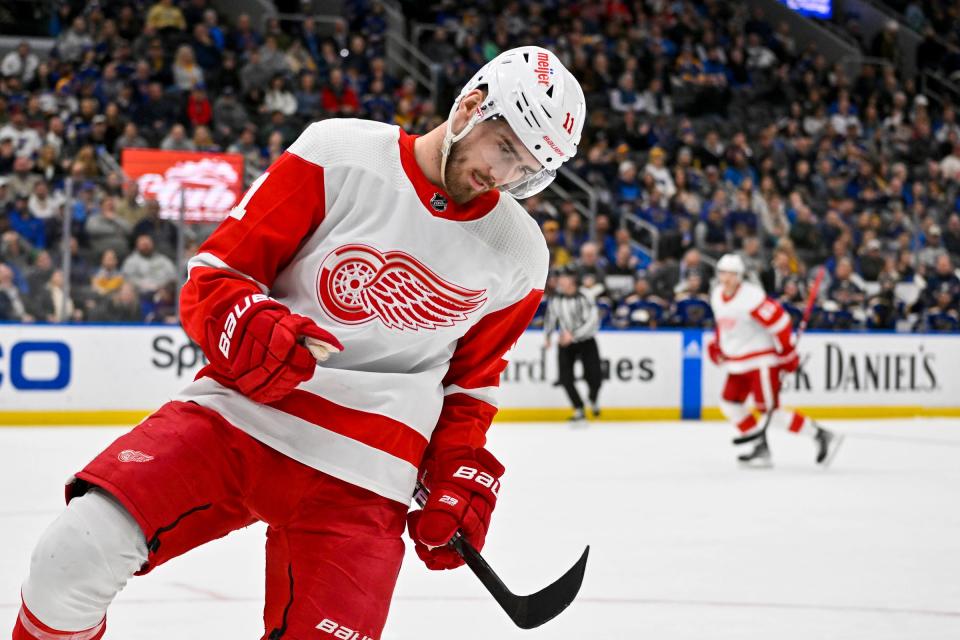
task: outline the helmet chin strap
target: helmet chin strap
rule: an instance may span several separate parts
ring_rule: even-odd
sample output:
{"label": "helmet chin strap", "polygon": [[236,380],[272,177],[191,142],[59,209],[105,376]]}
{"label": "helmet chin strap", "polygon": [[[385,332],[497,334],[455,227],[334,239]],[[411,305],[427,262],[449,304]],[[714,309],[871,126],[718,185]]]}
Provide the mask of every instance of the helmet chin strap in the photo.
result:
{"label": "helmet chin strap", "polygon": [[450,152],[454,143],[464,138],[480,120],[480,114],[474,113],[463,129],[455,135],[453,133],[453,119],[460,102],[458,101],[452,107],[446,123],[446,128],[443,140],[441,146],[441,181],[445,189],[447,189],[445,168]]}

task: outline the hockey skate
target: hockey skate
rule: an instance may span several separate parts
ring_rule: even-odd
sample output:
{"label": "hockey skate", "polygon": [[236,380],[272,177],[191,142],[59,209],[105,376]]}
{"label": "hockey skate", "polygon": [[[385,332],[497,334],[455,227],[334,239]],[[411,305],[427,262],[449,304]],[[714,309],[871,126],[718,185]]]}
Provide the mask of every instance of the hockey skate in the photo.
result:
{"label": "hockey skate", "polygon": [[583,408],[577,408],[569,419],[570,425],[575,428],[583,428],[587,426],[587,422],[585,414]]}
{"label": "hockey skate", "polygon": [[843,436],[836,434],[821,427],[817,426],[817,432],[814,438],[818,448],[816,462],[825,468],[830,465],[843,441]]}
{"label": "hockey skate", "polygon": [[752,438],[745,439],[745,442],[756,441],[754,448],[750,452],[739,455],[738,458],[740,465],[746,468],[772,468],[772,460],[770,451],[767,442],[765,432],[760,432],[760,434]]}

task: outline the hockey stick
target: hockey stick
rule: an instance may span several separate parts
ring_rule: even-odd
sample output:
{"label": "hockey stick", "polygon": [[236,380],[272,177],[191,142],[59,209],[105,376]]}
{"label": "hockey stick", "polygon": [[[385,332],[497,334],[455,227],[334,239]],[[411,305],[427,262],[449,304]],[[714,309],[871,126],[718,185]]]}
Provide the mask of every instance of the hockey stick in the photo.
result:
{"label": "hockey stick", "polygon": [[803,315],[797,333],[797,343],[799,343],[800,338],[805,331],[811,315],[813,307],[819,294],[819,290],[826,273],[826,267],[822,265],[819,269],[809,292]]}
{"label": "hockey stick", "polygon": [[[512,593],[476,549],[458,532],[448,544],[462,557],[467,565],[514,623],[522,629],[531,629],[539,626],[554,618],[570,605],[577,595],[583,580],[590,546],[587,546],[580,558],[565,574],[548,586],[532,594],[523,596]],[[419,481],[413,498],[421,508],[426,502],[428,491]]]}
{"label": "hockey stick", "polygon": [[[796,340],[793,347],[796,349],[802,336],[806,329],[814,306],[819,294],[820,287],[825,276],[826,268],[822,265],[818,270],[813,283],[810,288],[801,321],[798,326]],[[763,426],[760,433],[764,435],[772,419],[774,408],[767,411]],[[742,444],[746,440],[734,439],[734,444]],[[782,380],[782,371],[779,374]]]}

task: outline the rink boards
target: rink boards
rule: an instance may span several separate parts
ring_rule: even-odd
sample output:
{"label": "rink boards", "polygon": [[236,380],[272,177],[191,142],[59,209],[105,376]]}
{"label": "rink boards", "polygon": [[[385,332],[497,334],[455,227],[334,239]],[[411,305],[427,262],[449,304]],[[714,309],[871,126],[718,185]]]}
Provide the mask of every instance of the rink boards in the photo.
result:
{"label": "rink boards", "polygon": [[[177,393],[204,364],[203,354],[178,327],[131,325],[74,325],[70,326],[0,325],[0,424],[132,424]],[[960,337],[945,335],[874,333],[810,333],[801,340],[802,367],[785,380],[784,404],[805,409],[817,417],[960,416]],[[606,378],[601,394],[604,420],[718,419],[717,406],[723,374],[706,359],[702,345],[709,334],[695,330],[673,331],[602,331],[598,338]],[[568,401],[557,384],[556,349],[544,349],[542,333],[528,330],[511,352],[501,383],[500,418],[510,420],[562,420],[569,415]]]}

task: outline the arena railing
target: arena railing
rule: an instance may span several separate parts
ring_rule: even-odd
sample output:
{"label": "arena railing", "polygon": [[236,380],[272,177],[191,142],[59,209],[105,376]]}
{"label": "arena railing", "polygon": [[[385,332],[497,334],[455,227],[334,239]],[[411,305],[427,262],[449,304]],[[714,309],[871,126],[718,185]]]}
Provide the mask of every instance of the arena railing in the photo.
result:
{"label": "arena railing", "polygon": [[631,244],[642,249],[650,256],[653,261],[657,260],[659,256],[660,232],[656,226],[643,219],[630,211],[621,215],[622,225],[630,231],[632,225],[649,234],[651,238],[651,245],[647,246],[635,238],[631,235]]}

